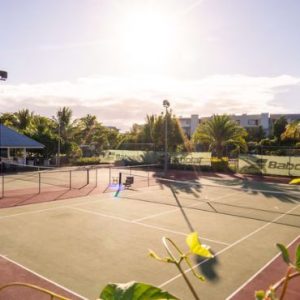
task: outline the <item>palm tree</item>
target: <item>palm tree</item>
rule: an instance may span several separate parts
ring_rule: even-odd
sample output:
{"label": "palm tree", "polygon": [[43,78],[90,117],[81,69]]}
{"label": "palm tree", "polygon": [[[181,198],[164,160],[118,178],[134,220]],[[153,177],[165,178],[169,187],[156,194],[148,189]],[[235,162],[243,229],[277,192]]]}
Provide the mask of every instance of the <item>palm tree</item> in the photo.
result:
{"label": "palm tree", "polygon": [[222,157],[224,150],[225,145],[233,145],[242,149],[246,149],[247,145],[246,144],[245,137],[248,135],[245,129],[239,126],[227,115],[214,115],[211,119],[204,123],[199,125],[196,131],[193,136],[194,143],[200,143],[209,144],[211,150],[215,151],[218,158]]}
{"label": "palm tree", "polygon": [[64,139],[68,139],[71,127],[72,110],[71,109],[67,107],[63,107],[58,110],[57,115],[55,119],[56,119],[60,128],[60,133],[62,138]]}
{"label": "palm tree", "polygon": [[27,109],[22,109],[15,113],[14,112],[15,118],[14,127],[18,129],[19,131],[23,132],[30,129],[31,124],[33,119],[33,113],[31,112]]}
{"label": "palm tree", "polygon": [[91,143],[94,134],[100,124],[97,120],[96,116],[88,114],[86,116],[81,118],[75,122],[76,124],[77,137],[79,138],[79,143],[83,144],[87,144]]}

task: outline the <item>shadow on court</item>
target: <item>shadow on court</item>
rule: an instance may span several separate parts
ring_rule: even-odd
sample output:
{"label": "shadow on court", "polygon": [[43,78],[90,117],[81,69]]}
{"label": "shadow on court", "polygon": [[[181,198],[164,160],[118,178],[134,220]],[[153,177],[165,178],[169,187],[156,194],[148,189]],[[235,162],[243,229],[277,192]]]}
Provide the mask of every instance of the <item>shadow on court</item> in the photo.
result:
{"label": "shadow on court", "polygon": [[[219,276],[217,272],[217,268],[219,264],[218,258],[216,255],[214,258],[208,259],[209,260],[199,257],[201,256],[196,256],[196,263],[200,265],[199,266],[198,268],[200,273],[203,274],[206,279],[206,280],[213,281],[217,281],[219,280]],[[215,254],[212,250],[211,252],[214,254]]]}
{"label": "shadow on court", "polygon": [[[289,190],[281,187],[277,185],[263,182],[255,181],[244,179],[245,180],[238,179],[233,180],[222,180],[222,185],[226,187],[233,187],[235,188],[239,187],[249,194],[254,195],[262,195],[269,198],[270,197],[278,199],[280,201],[288,203],[300,203],[300,190],[297,196],[295,191],[294,194],[289,193]],[[220,181],[212,179],[215,184],[220,184]]]}

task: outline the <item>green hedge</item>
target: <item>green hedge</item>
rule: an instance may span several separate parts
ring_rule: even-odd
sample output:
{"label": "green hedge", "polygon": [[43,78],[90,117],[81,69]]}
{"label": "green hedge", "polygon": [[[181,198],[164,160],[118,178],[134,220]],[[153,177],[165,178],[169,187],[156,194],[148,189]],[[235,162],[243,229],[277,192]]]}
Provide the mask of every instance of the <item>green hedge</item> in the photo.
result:
{"label": "green hedge", "polygon": [[212,171],[222,172],[231,170],[229,168],[229,162],[227,157],[220,158],[212,157],[211,160],[211,167]]}
{"label": "green hedge", "polygon": [[73,164],[76,165],[80,166],[85,165],[96,165],[101,163],[101,159],[98,157],[81,157],[83,158],[79,158],[73,161]]}

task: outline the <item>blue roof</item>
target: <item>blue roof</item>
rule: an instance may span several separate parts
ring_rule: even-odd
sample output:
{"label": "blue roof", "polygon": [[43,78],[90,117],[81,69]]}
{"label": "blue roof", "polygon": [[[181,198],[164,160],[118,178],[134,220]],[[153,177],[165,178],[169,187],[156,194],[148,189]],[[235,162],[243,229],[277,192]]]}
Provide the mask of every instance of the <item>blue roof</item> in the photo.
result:
{"label": "blue roof", "polygon": [[24,135],[19,133],[12,129],[0,124],[0,148],[32,148],[39,149],[44,148],[44,145]]}

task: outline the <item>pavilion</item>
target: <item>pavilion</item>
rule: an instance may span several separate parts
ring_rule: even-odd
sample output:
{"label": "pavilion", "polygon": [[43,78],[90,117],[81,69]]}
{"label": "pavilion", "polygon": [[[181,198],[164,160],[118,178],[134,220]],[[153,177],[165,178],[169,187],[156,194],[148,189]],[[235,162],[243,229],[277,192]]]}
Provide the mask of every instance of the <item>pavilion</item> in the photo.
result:
{"label": "pavilion", "polygon": [[11,154],[11,150],[22,150],[22,154],[21,157],[18,157],[18,163],[26,164],[27,149],[43,149],[45,146],[42,144],[22,134],[21,134],[10,128],[1,124],[0,125],[0,158],[3,160],[12,160]]}

